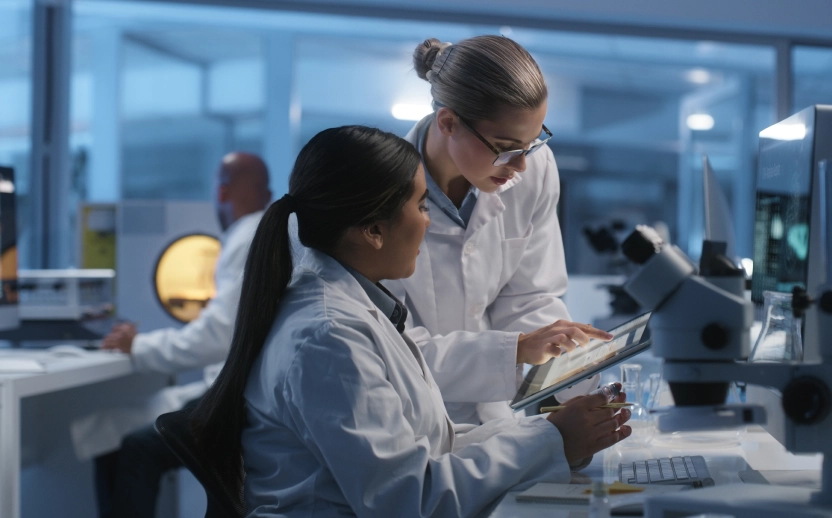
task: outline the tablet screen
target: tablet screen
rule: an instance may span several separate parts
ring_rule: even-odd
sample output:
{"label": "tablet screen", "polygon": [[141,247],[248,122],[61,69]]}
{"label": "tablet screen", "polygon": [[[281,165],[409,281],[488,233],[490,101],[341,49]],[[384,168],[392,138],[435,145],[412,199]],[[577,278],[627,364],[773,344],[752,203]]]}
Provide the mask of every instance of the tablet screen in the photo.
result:
{"label": "tablet screen", "polygon": [[609,331],[614,337],[609,342],[593,339],[584,347],[579,347],[572,351],[550,360],[544,364],[532,367],[511,404],[512,408],[519,409],[569,386],[646,349],[650,345],[647,324],[651,313],[647,312]]}

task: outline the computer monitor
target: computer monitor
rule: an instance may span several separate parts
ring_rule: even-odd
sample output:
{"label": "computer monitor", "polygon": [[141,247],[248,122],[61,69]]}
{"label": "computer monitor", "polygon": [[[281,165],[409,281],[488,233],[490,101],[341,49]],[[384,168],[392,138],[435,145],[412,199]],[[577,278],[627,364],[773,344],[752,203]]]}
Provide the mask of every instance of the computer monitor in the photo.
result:
{"label": "computer monitor", "polygon": [[18,300],[18,287],[17,282],[18,268],[15,185],[14,172],[13,168],[0,166],[0,288],[0,330],[13,329],[19,327]]}
{"label": "computer monitor", "polygon": [[814,105],[760,132],[759,156],[755,213],[752,288],[752,301],[762,305],[764,291],[790,292],[794,286],[806,287],[809,241],[810,193],[813,173],[822,160],[832,160],[832,105]]}
{"label": "computer monitor", "polygon": [[733,217],[725,194],[711,166],[707,155],[702,155],[703,167],[704,198],[705,216],[705,239],[711,241],[722,242],[726,244],[725,256],[736,262],[736,250]]}

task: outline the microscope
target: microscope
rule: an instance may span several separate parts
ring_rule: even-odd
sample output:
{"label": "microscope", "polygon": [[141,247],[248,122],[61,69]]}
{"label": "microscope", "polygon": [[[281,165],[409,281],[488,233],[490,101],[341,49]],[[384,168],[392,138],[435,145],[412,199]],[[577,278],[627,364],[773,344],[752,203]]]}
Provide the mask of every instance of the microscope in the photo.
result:
{"label": "microscope", "polygon": [[670,518],[702,513],[714,513],[756,518],[775,517],[832,516],[832,310],[832,170],[821,166],[812,181],[807,289],[794,291],[793,308],[805,318],[805,361],[785,363],[747,363],[750,350],[749,330],[754,320],[753,304],[743,299],[744,279],[741,269],[725,256],[725,243],[705,242],[699,269],[678,247],[665,244],[650,227],[638,227],[622,245],[625,255],[639,266],[623,287],[643,308],[653,310],[650,324],[654,354],[663,359],[663,375],[669,386],[676,405],[659,416],[659,429],[663,431],[685,431],[719,429],[752,424],[766,425],[768,414],[764,406],[752,404],[725,405],[730,382],[738,381],[779,391],[780,408],[768,408],[783,414],[784,436],[777,439],[792,453],[824,453],[820,492],[804,488],[746,484],[729,485],[654,497],[645,506],[646,517]]}

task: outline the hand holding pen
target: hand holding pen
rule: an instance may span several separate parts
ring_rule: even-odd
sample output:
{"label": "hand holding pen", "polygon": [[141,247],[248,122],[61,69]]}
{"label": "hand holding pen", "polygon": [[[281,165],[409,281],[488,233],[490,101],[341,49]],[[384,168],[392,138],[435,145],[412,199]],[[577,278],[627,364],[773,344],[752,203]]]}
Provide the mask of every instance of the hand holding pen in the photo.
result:
{"label": "hand holding pen", "polygon": [[625,404],[626,394],[622,393],[620,382],[599,388],[588,395],[573,398],[560,407],[562,411],[551,411],[545,418],[556,426],[560,432],[564,442],[564,451],[570,465],[575,465],[595,453],[629,437],[633,430],[626,424],[632,413],[624,407],[617,412],[617,408],[608,408],[609,404]]}
{"label": "hand holding pen", "polygon": [[[608,403],[600,406],[597,408],[619,409],[634,405],[632,403],[627,403],[623,401],[627,398],[625,393],[622,400],[618,402],[619,397],[622,396],[621,389],[621,385],[618,381],[610,384],[600,386],[599,388],[589,393],[588,395],[602,394],[606,396]],[[557,406],[541,407],[540,412],[542,413],[555,412],[565,409],[567,405],[559,405]]]}

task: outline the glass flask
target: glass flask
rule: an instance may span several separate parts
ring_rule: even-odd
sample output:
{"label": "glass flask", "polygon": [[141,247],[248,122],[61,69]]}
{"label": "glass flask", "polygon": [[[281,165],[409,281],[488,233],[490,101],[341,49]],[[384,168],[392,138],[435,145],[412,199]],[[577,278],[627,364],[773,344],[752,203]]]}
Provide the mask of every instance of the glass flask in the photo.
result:
{"label": "glass flask", "polygon": [[749,362],[765,362],[802,361],[803,355],[801,328],[801,319],[793,315],[791,303],[792,295],[787,293],[764,291],[764,320],[760,334],[752,350]]}
{"label": "glass flask", "polygon": [[[631,416],[627,423],[632,429],[632,435],[619,443],[623,447],[644,448],[650,445],[655,435],[657,428],[655,418],[649,411],[643,398],[643,391],[641,383],[641,374],[642,366],[637,364],[624,364],[620,365],[622,389],[627,395],[627,401],[634,403],[629,408]],[[651,395],[650,399],[654,399],[652,395],[653,390],[648,391]]]}

